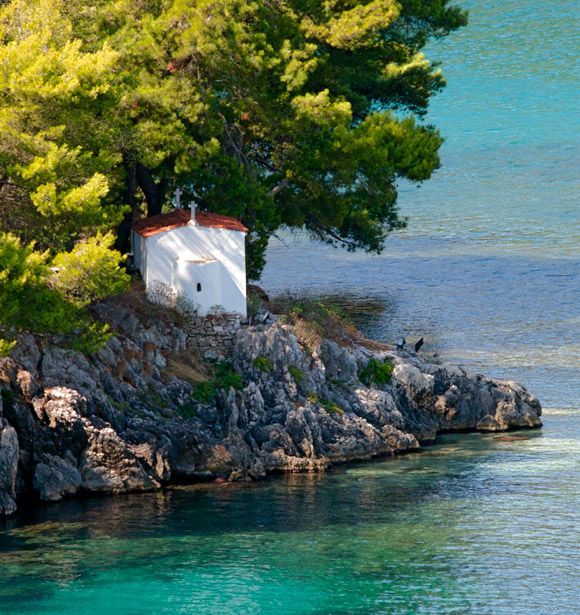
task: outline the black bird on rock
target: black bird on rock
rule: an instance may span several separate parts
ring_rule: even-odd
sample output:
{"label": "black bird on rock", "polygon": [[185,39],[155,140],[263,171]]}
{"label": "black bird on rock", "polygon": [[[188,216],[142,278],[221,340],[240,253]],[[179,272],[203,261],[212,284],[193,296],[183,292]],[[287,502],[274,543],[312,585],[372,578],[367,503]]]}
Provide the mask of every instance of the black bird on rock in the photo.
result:
{"label": "black bird on rock", "polygon": [[416,342],[414,348],[415,348],[415,352],[419,352],[424,343],[424,338],[422,337]]}
{"label": "black bird on rock", "polygon": [[406,342],[406,340],[403,336],[403,338],[399,339],[396,344],[396,349],[399,350],[403,350],[405,346]]}

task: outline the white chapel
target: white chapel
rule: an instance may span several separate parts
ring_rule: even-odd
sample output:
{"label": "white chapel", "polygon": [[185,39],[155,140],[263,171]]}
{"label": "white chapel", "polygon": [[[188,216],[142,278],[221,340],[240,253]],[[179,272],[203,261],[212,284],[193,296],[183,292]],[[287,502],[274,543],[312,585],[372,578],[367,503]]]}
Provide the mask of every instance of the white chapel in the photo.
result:
{"label": "white chapel", "polygon": [[150,298],[154,300],[165,292],[166,297],[184,297],[203,316],[219,311],[239,314],[245,318],[247,314],[246,292],[245,237],[248,230],[243,224],[234,218],[211,213],[200,212],[194,206],[189,210],[177,208],[169,213],[152,216],[135,222],[132,227],[132,245],[135,266],[140,270]]}

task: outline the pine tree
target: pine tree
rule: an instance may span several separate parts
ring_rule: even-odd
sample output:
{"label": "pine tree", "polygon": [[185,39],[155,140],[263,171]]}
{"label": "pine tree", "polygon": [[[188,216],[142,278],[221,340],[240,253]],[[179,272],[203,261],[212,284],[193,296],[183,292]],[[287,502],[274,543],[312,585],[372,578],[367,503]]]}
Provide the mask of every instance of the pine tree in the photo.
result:
{"label": "pine tree", "polygon": [[398,178],[419,182],[428,179],[439,164],[440,135],[434,127],[421,123],[431,97],[445,85],[441,72],[421,53],[428,40],[446,35],[466,23],[466,14],[445,0],[143,0],[11,0],[0,9],[0,74],[3,96],[0,100],[0,223],[27,242],[34,239],[38,248],[56,253],[71,251],[76,241],[115,229],[118,247],[126,250],[132,218],[158,213],[167,206],[177,185],[203,209],[240,217],[249,228],[248,251],[251,277],[259,277],[269,236],[281,226],[303,228],[321,240],[352,249],[381,251],[387,232],[405,225],[396,207]]}

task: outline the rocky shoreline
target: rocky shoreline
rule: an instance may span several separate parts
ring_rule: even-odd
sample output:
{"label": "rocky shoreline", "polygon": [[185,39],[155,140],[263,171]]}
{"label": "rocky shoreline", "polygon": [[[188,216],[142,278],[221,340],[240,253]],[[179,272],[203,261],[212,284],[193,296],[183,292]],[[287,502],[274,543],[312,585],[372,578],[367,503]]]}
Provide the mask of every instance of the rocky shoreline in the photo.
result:
{"label": "rocky shoreline", "polygon": [[[101,351],[88,357],[45,340],[23,334],[10,358],[0,359],[0,516],[15,513],[19,500],[52,501],[83,494],[157,490],[173,482],[221,479],[232,481],[259,479],[272,472],[322,471],[332,464],[409,451],[431,441],[442,431],[498,431],[541,426],[541,403],[520,384],[491,379],[453,365],[436,363],[429,358],[358,343],[341,344],[324,338],[314,345],[306,343],[293,325],[278,321],[252,326],[238,326],[230,331],[219,322],[212,327],[225,346],[207,340],[213,333],[206,325],[201,341],[199,331],[159,318],[139,318],[130,307],[104,304],[98,307],[101,317],[111,323],[116,334]],[[210,380],[199,347],[209,348],[211,356],[228,360],[228,377]],[[369,367],[386,365],[390,376],[381,382],[369,381]]]}

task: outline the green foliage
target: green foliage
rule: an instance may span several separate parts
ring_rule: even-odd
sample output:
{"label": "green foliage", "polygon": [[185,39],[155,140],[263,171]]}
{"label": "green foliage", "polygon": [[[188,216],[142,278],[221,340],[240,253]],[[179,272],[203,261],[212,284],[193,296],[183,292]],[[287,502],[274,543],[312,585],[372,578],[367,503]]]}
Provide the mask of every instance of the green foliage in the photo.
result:
{"label": "green foliage", "polygon": [[120,265],[121,255],[118,251],[113,250],[114,236],[110,233],[106,235],[98,235],[76,245],[71,252],[58,254],[52,262],[57,271],[53,277],[52,284],[66,299],[79,306],[86,306],[97,300],[127,291],[130,283],[130,277]]}
{"label": "green foliage", "polygon": [[82,232],[115,226],[124,215],[120,204],[106,201],[119,176],[114,172],[120,158],[111,141],[113,131],[109,112],[115,103],[114,82],[120,54],[104,41],[94,51],[88,50],[74,31],[73,23],[66,13],[66,4],[60,0],[12,0],[0,9],[0,84],[3,94],[0,104],[0,177],[16,188],[23,206],[36,210],[26,229],[14,224],[11,230],[35,238],[43,248],[62,249]]}
{"label": "green foliage", "polygon": [[11,341],[4,339],[0,338],[0,358],[7,357],[16,345],[16,341]]}
{"label": "green foliage", "polygon": [[229,362],[219,362],[214,365],[212,377],[208,381],[197,384],[194,389],[193,396],[197,401],[206,404],[213,404],[217,397],[218,390],[223,389],[228,389],[233,388],[240,391],[243,387],[243,382],[241,377],[233,368]]}
{"label": "green foliage", "polygon": [[304,374],[298,366],[292,365],[289,367],[289,371],[292,376],[297,384],[300,385],[304,378]]}
{"label": "green foliage", "polygon": [[49,270],[46,263],[47,255],[36,252],[33,245],[22,246],[19,240],[12,235],[0,234],[0,324],[5,328],[37,330],[39,332],[49,332],[64,333],[69,332],[77,320],[75,310],[64,301],[62,297],[48,286]]}
{"label": "green foliage", "polygon": [[113,336],[110,326],[106,323],[102,323],[92,322],[86,315],[79,324],[79,335],[71,337],[68,342],[68,346],[72,349],[87,354],[97,353]]}
{"label": "green foliage", "polygon": [[248,272],[253,279],[260,274],[269,237],[282,225],[305,229],[321,240],[352,249],[380,251],[387,232],[405,225],[396,208],[398,178],[422,182],[438,167],[441,137],[435,128],[420,123],[432,95],[445,85],[438,68],[421,53],[428,40],[446,35],[466,23],[466,15],[447,0],[396,0],[249,2],[245,0],[165,0],[11,0],[0,7],[0,84],[3,94],[0,104],[0,181],[6,183],[0,217],[3,228],[54,253],[68,250],[76,240],[119,227],[119,243],[126,248],[131,216],[160,213],[176,185],[186,188],[186,198],[195,198],[201,209],[240,217],[251,230],[247,238]]}
{"label": "green foliage", "polygon": [[214,380],[217,387],[225,389],[233,388],[240,391],[243,387],[242,377],[237,373],[234,370],[230,364],[226,362],[217,363],[214,369]]}
{"label": "green foliage", "polygon": [[324,409],[327,413],[331,414],[344,415],[345,413],[344,409],[334,402],[326,400],[320,400],[320,404]]}
{"label": "green foliage", "polygon": [[206,404],[212,404],[215,402],[217,395],[217,390],[215,382],[212,380],[200,383],[195,386],[193,394],[194,398],[201,403]]}
{"label": "green foliage", "polygon": [[93,352],[108,340],[109,333],[107,327],[93,322],[85,311],[78,305],[70,301],[50,286],[51,272],[47,265],[47,254],[36,252],[33,245],[23,246],[14,235],[0,233],[0,333],[4,335],[24,330],[42,334],[47,333],[66,335],[71,347],[87,352]]}
{"label": "green foliage", "polygon": [[314,405],[319,403],[319,400],[318,396],[314,393],[309,393],[307,396],[307,400],[309,403]]}
{"label": "green foliage", "polygon": [[255,359],[253,363],[256,368],[260,371],[267,373],[271,373],[274,368],[272,361],[268,357],[260,356]]}
{"label": "green foliage", "polygon": [[360,372],[359,377],[362,383],[369,387],[374,386],[372,385],[378,386],[389,383],[392,381],[393,364],[388,360],[381,362],[374,358],[371,358],[365,368]]}

